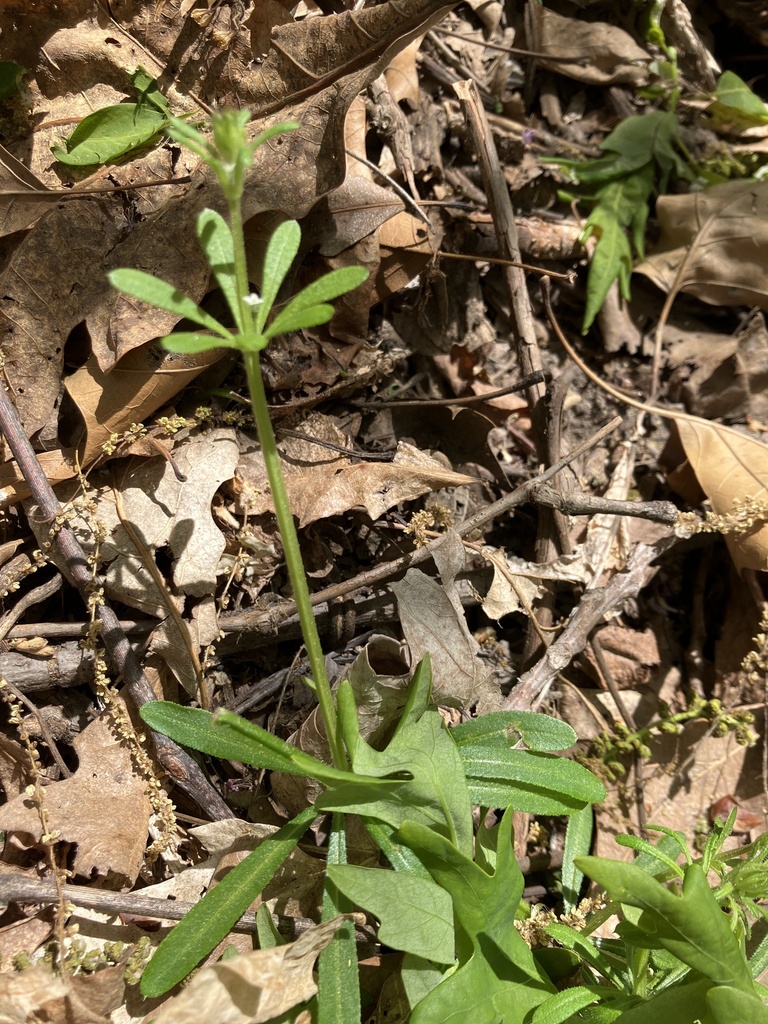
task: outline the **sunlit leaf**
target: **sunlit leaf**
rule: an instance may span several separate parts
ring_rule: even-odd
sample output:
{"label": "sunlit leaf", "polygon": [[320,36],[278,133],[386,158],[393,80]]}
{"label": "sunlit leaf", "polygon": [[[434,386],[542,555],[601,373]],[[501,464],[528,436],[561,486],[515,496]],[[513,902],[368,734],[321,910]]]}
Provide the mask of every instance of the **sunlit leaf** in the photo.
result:
{"label": "sunlit leaf", "polygon": [[144,302],[169,311],[194,322],[212,331],[231,344],[235,341],[232,333],[185,294],[170,284],[145,272],[130,268],[121,268],[109,272],[107,276],[110,282],[115,288]]}

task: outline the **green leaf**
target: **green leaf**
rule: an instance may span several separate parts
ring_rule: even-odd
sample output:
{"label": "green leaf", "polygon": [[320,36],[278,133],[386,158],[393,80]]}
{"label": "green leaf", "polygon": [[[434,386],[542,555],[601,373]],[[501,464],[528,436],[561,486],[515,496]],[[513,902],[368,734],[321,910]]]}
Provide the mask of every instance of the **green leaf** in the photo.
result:
{"label": "green leaf", "polygon": [[225,339],[232,346],[236,345],[233,334],[194,302],[185,294],[170,284],[142,271],[129,268],[123,268],[110,271],[107,276],[111,284],[119,290],[149,304],[176,314],[204,327]]}
{"label": "green leaf", "polygon": [[10,98],[18,89],[18,85],[27,69],[13,61],[9,60],[0,60],[0,101],[4,101]]}
{"label": "green leaf", "polygon": [[267,318],[285,278],[298,252],[301,238],[301,233],[298,223],[293,220],[288,220],[279,225],[272,234],[267,245],[262,271],[261,304],[256,308],[255,323],[256,332],[262,335]]}
{"label": "green leaf", "polygon": [[[337,697],[342,730],[355,772],[363,776],[387,776],[408,774],[411,778],[396,789],[378,794],[370,790],[362,793],[356,783],[331,784],[315,803],[322,810],[339,810],[381,820],[397,829],[408,818],[424,823],[450,838],[463,850],[472,851],[472,827],[471,808],[460,755],[436,709],[426,709],[418,720],[407,719],[406,727],[399,727],[384,752],[375,750],[359,736],[353,692],[347,681],[338,688]],[[407,705],[403,717],[409,714]]]}
{"label": "green leaf", "polygon": [[564,722],[543,714],[519,711],[492,712],[460,724],[451,729],[451,735],[459,746],[469,743],[495,744],[503,747],[513,746],[521,739],[528,749],[539,751],[553,751],[567,749],[575,744],[578,738],[573,729]]}
{"label": "green leaf", "polygon": [[335,308],[327,303],[293,311],[289,307],[280,314],[269,326],[264,333],[265,339],[270,339],[276,336],[292,331],[297,331],[327,323],[333,315]]}
{"label": "green leaf", "polygon": [[427,994],[413,1009],[411,1024],[487,1024],[520,1024],[529,1019],[531,1011],[555,991],[514,926],[515,912],[522,893],[523,879],[514,857],[512,838],[512,812],[508,810],[499,826],[496,870],[491,876],[445,839],[428,827],[408,821],[400,828],[400,838],[413,849],[438,884],[451,894],[456,919],[466,939],[459,943],[460,966]]}
{"label": "green leaf", "polygon": [[573,988],[569,988],[554,995],[537,1007],[531,1020],[531,1024],[562,1024],[584,1007],[589,1006],[600,1001],[610,990],[596,986],[581,986]]}
{"label": "green leaf", "polygon": [[717,986],[709,989],[707,993],[707,1000],[716,1024],[768,1024],[768,1008],[757,995],[728,986]]}
{"label": "green leaf", "polygon": [[113,162],[159,137],[168,124],[167,117],[153,106],[126,103],[103,108],[85,117],[66,140],[64,146],[52,146],[52,152],[59,162],[72,166],[86,166]]}
{"label": "green leaf", "polygon": [[571,814],[568,821],[563,852],[563,860],[561,872],[565,911],[573,910],[577,905],[584,875],[575,864],[575,857],[589,854],[593,832],[593,813],[591,805],[587,806]]}
{"label": "green leaf", "polygon": [[276,926],[269,908],[266,903],[261,903],[256,913],[256,931],[257,945],[258,949],[262,949],[275,948],[286,944],[286,941],[278,930]]}
{"label": "green leaf", "polygon": [[239,297],[237,293],[233,239],[230,227],[221,215],[214,210],[205,208],[200,214],[197,221],[197,234],[208,263],[220,288],[241,335],[245,330],[245,325],[241,322]]}
{"label": "green leaf", "polygon": [[149,726],[183,745],[223,759],[238,760],[264,768],[314,778],[324,784],[339,782],[355,783],[363,792],[367,787],[379,788],[402,785],[401,781],[382,778],[365,778],[327,765],[256,725],[227,712],[219,712],[216,717],[204,710],[180,706],[171,702],[156,701],[142,705],[140,715]]}
{"label": "green leaf", "polygon": [[732,985],[744,991],[752,992],[752,977],[744,953],[730,926],[728,917],[719,906],[700,866],[696,863],[686,866],[682,894],[678,895],[634,865],[592,857],[578,858],[578,866],[616,901],[640,909],[642,913],[635,923],[661,948],[666,949],[684,963],[718,984]]}
{"label": "green leaf", "polygon": [[254,151],[271,138],[279,135],[298,130],[301,127],[299,122],[294,121],[290,121],[271,126],[256,136],[250,144]]}
{"label": "green leaf", "polygon": [[[656,862],[659,868],[663,867],[671,873],[671,877],[683,879],[683,871],[673,858],[646,840],[636,836],[626,835],[616,835],[613,840],[620,846],[631,848],[637,853],[646,855]],[[662,873],[658,869],[651,874],[657,874]],[[679,856],[679,845],[675,851]],[[579,851],[579,853],[586,853],[589,851]],[[636,865],[639,858],[635,858]]]}
{"label": "green leaf", "polygon": [[737,74],[726,70],[717,81],[715,100],[708,111],[718,126],[726,124],[737,131],[768,124],[768,110],[765,104]]}
{"label": "green leaf", "polygon": [[426,869],[411,850],[394,839],[394,828],[378,821],[366,820],[365,824],[368,831],[395,871],[404,871],[422,878],[429,879],[429,874]]}
{"label": "green leaf", "polygon": [[193,332],[175,332],[161,339],[163,346],[167,351],[186,354],[203,352],[220,348],[236,348],[236,344],[220,336]]}
{"label": "green leaf", "polygon": [[[337,931],[331,943],[321,953],[318,966],[319,975],[317,1024],[360,1024],[361,1018],[360,986],[354,923],[347,920]],[[340,815],[334,815],[329,839],[327,859],[328,867],[345,865],[347,861],[346,842],[343,820]],[[348,912],[353,908],[337,889],[326,872],[322,906],[322,921],[328,921],[338,914]]]}
{"label": "green leaf", "polygon": [[[270,337],[301,328],[292,325],[300,312],[307,311],[312,307],[323,309],[328,307],[321,305],[352,291],[365,281],[369,275],[367,270],[361,267],[345,267],[329,272],[308,285],[289,302],[265,333]],[[300,326],[314,326],[314,324],[305,323]],[[316,323],[328,322],[325,319]]]}
{"label": "green leaf", "polygon": [[605,798],[605,787],[589,770],[567,758],[541,752],[511,749],[481,744],[464,744],[459,749],[464,766],[472,803],[487,807],[505,807],[513,805],[516,810],[537,814],[569,814],[587,804],[599,802]]}
{"label": "green leaf", "polygon": [[447,973],[445,969],[412,954],[405,954],[401,969],[401,979],[410,1007],[414,1007],[427,996],[429,992],[443,980]]}
{"label": "green leaf", "polygon": [[624,1007],[617,1018],[618,1024],[684,1024],[696,1024],[715,1024],[708,1012],[707,994],[712,988],[712,984],[708,979],[699,979],[664,990],[646,1000],[633,999],[634,1005]]}
{"label": "green leaf", "polygon": [[264,889],[316,817],[314,809],[308,808],[266,839],[244,860],[235,866],[173,929],[161,943],[142,975],[141,992],[147,998],[155,998],[166,992],[185,977],[227,934],[260,892]]}
{"label": "green leaf", "polygon": [[546,933],[566,949],[574,952],[598,974],[604,977],[619,991],[625,989],[630,993],[632,985],[627,972],[625,962],[619,958],[610,954],[606,948],[597,948],[594,940],[589,936],[583,934],[570,926],[558,922],[548,925],[545,929]]}
{"label": "green leaf", "polygon": [[147,103],[169,119],[171,114],[168,102],[159,89],[158,83],[142,66],[138,66],[137,70],[130,76],[132,84],[137,94],[139,105]]}
{"label": "green leaf", "polygon": [[393,872],[379,868],[328,865],[328,875],[334,883],[353,903],[370,913],[380,921],[379,940],[393,948],[442,964],[451,964],[455,958],[455,946],[452,903],[448,893],[430,880],[403,872]]}
{"label": "green leaf", "polygon": [[597,195],[598,203],[588,219],[581,237],[596,236],[598,241],[590,265],[587,287],[587,297],[582,332],[586,333],[602,306],[610,286],[618,279],[622,297],[630,298],[630,278],[633,262],[627,230],[645,217],[653,188],[653,164],[649,164],[632,176],[606,185]]}

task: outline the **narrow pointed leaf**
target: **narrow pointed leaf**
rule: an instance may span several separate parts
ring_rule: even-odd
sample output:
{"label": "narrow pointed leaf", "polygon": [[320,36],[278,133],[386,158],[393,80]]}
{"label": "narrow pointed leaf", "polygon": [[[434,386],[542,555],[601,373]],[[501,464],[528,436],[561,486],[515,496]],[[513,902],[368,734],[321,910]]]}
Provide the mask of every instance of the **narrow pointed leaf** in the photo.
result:
{"label": "narrow pointed leaf", "polygon": [[302,309],[295,310],[289,305],[269,326],[264,333],[264,337],[268,339],[292,331],[296,331],[320,325],[328,322],[334,314],[334,307],[328,304],[321,304]]}
{"label": "narrow pointed leaf", "polygon": [[168,351],[178,353],[197,353],[224,347],[229,348],[237,347],[234,341],[216,335],[192,332],[176,332],[162,339],[163,347]]}
{"label": "narrow pointed leaf", "polygon": [[274,301],[299,249],[301,234],[297,221],[290,220],[283,223],[274,231],[269,241],[265,255],[262,273],[261,305],[257,307],[255,322],[257,332],[261,333]]}
{"label": "narrow pointed leaf", "polygon": [[231,341],[233,334],[195,303],[185,294],[170,284],[142,271],[130,268],[122,268],[111,271],[107,276],[113,286],[119,290],[148,304],[173,312],[181,318],[186,318]]}
{"label": "narrow pointed leaf", "polygon": [[240,333],[244,333],[245,327],[240,321],[240,309],[239,298],[237,294],[232,233],[224,218],[214,210],[204,209],[199,215],[197,223],[197,232],[200,243],[217,283],[223,294]]}
{"label": "narrow pointed leaf", "polygon": [[184,978],[224,937],[271,880],[317,815],[313,808],[308,808],[265,840],[244,860],[233,868],[173,929],[160,945],[141,977],[141,991],[147,999],[160,996]]}
{"label": "narrow pointed leaf", "polygon": [[459,746],[470,743],[493,744],[512,748],[521,738],[528,749],[539,751],[554,751],[567,749],[575,744],[578,738],[573,729],[564,722],[546,715],[530,712],[511,711],[487,713],[451,728],[451,734]]}

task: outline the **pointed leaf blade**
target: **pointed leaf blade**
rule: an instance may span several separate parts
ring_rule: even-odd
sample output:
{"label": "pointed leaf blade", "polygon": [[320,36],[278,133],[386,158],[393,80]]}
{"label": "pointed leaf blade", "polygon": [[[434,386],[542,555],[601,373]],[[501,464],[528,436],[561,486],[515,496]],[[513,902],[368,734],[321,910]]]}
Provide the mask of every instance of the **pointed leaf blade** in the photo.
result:
{"label": "pointed leaf blade", "polygon": [[234,336],[214,318],[190,299],[187,295],[167,282],[142,271],[130,268],[121,268],[110,271],[107,276],[110,282],[115,288],[150,305],[167,310],[202,326],[222,337],[232,341]]}

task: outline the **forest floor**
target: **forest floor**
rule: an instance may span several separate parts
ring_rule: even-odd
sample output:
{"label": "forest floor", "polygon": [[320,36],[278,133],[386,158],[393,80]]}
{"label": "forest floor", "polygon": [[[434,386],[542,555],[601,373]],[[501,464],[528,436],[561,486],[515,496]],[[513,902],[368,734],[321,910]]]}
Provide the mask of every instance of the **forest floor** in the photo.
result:
{"label": "forest floor", "polygon": [[[213,175],[165,133],[167,110],[205,128],[211,107],[249,108],[253,135],[280,122],[299,126],[260,147],[243,196],[248,269],[258,289],[267,238],[285,217],[300,221],[303,242],[284,296],[331,268],[364,265],[369,280],[339,302],[331,323],[282,338],[263,354],[264,377],[329,669],[335,681],[364,662],[380,687],[401,685],[425,652],[431,654],[437,704],[466,717],[501,708],[544,712],[568,722],[580,740],[572,751],[606,783],[609,798],[595,809],[595,853],[623,857],[616,834],[648,835],[648,823],[679,830],[695,848],[716,818],[738,808],[733,843],[753,842],[767,830],[765,570],[768,566],[768,181],[768,111],[763,102],[768,23],[751,5],[669,2],[656,23],[650,6],[599,3],[408,0],[300,2],[7,1],[1,4],[0,324],[5,384],[14,406],[3,411],[0,660],[6,705],[1,734],[0,982],[16,979],[1,1001],[52,1020],[134,1022],[157,1008],[126,983],[126,952],[110,958],[104,943],[157,943],[171,923],[152,919],[149,897],[194,904],[216,874],[313,799],[306,787],[233,761],[149,758],[136,739],[137,707],[151,697],[239,713],[315,755],[323,752],[279,535],[241,367],[224,350],[174,357],[157,344],[179,318],[115,293],[105,273],[134,266],[164,278],[217,316],[222,307],[194,231],[201,208],[224,208]],[[557,905],[564,823],[516,815],[515,846],[529,901]],[[296,934],[316,917],[323,862],[303,852],[304,862],[269,897]],[[80,970],[67,979],[9,971],[37,960],[63,925],[57,871],[68,870],[66,928],[80,932]],[[368,1019],[387,1020],[385,969],[376,946],[367,951]],[[69,527],[87,556],[78,570],[58,539]],[[64,511],[49,505],[34,465],[41,467]],[[159,778],[177,813],[148,788],[146,777]],[[99,631],[104,603],[116,616],[111,638]],[[14,428],[37,456],[13,446]]]}

